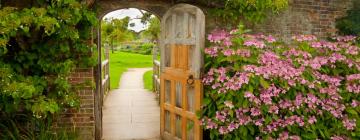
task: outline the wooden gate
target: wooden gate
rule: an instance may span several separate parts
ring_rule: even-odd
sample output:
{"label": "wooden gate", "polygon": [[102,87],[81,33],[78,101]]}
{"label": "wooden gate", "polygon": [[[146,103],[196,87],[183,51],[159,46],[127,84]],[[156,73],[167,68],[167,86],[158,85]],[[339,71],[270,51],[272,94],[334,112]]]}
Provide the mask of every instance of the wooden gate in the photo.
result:
{"label": "wooden gate", "polygon": [[202,51],[204,47],[205,37],[205,17],[202,11],[198,8],[194,6],[186,4],[179,4],[169,9],[162,19],[161,24],[162,29],[160,42],[161,56],[161,96],[160,100],[161,112],[161,135],[163,139],[202,140],[202,130],[200,124],[195,112],[201,109],[202,95],[201,71],[203,64],[203,56]]}

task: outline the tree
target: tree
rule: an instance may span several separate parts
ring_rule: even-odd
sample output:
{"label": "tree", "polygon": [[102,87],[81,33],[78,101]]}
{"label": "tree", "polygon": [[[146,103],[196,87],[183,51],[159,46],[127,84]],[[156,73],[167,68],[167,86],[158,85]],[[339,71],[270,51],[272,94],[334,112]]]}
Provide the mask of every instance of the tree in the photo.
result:
{"label": "tree", "polygon": [[149,38],[150,38],[151,41],[154,42],[158,40],[160,32],[160,20],[156,17],[152,17],[152,19],[151,17],[149,21],[149,25],[148,29],[145,30],[141,33],[145,36]]}
{"label": "tree", "polygon": [[122,19],[113,19],[107,20],[106,18],[102,24],[102,36],[105,42],[111,45],[112,52],[114,52],[114,43],[117,42],[121,42],[133,40],[135,38],[133,33],[132,32],[128,30],[129,23],[130,21],[130,17],[126,17]]}

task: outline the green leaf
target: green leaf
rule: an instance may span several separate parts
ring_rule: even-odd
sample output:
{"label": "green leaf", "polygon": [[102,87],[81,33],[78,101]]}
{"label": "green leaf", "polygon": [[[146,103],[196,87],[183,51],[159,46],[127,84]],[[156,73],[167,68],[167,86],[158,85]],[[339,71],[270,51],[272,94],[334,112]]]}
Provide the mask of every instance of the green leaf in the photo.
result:
{"label": "green leaf", "polygon": [[265,88],[267,88],[265,89],[269,88],[269,83],[266,81],[265,80],[263,77],[260,77],[260,85]]}
{"label": "green leaf", "polygon": [[350,108],[346,109],[346,110],[349,114],[357,116],[358,114],[354,109]]}

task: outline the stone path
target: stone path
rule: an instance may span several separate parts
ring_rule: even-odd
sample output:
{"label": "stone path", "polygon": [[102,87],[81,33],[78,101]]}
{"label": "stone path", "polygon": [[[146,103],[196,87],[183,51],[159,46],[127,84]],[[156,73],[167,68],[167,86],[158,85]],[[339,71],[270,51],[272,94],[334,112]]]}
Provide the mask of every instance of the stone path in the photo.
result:
{"label": "stone path", "polygon": [[152,69],[150,68],[133,68],[135,69],[130,69],[122,75],[120,82],[120,89],[112,90],[107,96],[104,103],[103,112],[103,140],[156,140],[160,139],[160,108],[156,99],[156,95],[143,88],[143,74],[147,71]]}

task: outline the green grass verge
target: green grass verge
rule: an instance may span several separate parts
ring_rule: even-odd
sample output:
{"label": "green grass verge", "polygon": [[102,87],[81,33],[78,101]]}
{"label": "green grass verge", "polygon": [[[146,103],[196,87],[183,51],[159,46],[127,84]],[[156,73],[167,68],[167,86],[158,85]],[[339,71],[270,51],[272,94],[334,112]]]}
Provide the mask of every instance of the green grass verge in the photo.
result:
{"label": "green grass verge", "polygon": [[153,74],[153,70],[148,70],[150,71],[145,72],[143,76],[144,86],[144,88],[150,90],[148,91],[152,91],[153,90],[152,83],[153,85],[153,80],[152,78]]}
{"label": "green grass verge", "polygon": [[144,55],[132,53],[121,52],[117,52],[111,53],[110,51],[110,85],[111,89],[115,89],[118,88],[120,79],[123,72],[124,72],[129,68],[137,68],[152,67],[152,55]]}

